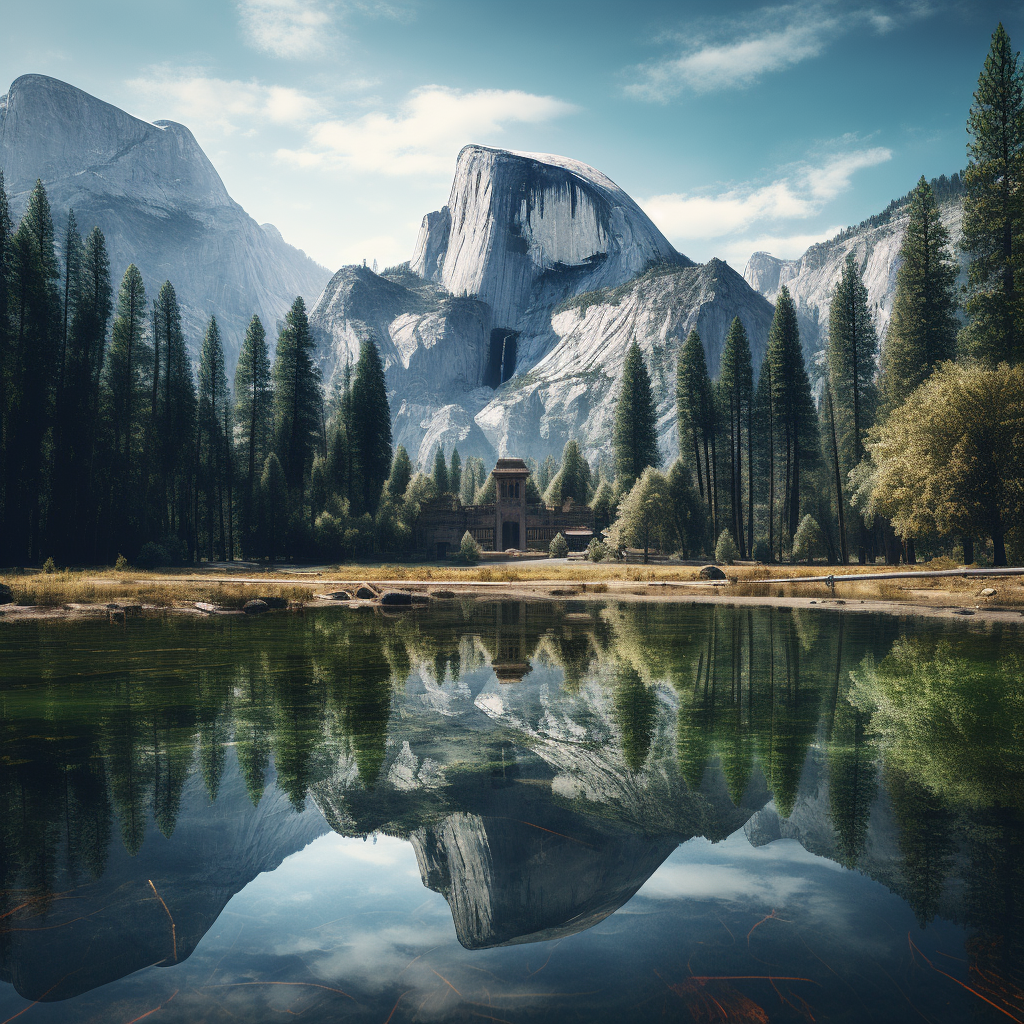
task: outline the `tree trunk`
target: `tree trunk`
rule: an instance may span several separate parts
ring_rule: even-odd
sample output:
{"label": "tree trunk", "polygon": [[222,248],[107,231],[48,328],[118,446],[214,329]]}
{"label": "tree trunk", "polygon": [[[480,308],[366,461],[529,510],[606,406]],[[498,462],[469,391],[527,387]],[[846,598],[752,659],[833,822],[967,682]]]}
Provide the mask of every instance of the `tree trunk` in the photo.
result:
{"label": "tree trunk", "polygon": [[964,564],[969,566],[974,563],[974,541],[973,537],[965,535],[963,538],[963,554]]}
{"label": "tree trunk", "polygon": [[1000,518],[997,513],[996,519],[992,529],[992,537],[994,550],[993,557],[993,565],[996,567],[1003,567],[1007,566],[1007,558],[1004,541],[1004,532]]}
{"label": "tree trunk", "polygon": [[848,552],[844,508],[844,500],[841,482],[841,474],[838,456],[837,439],[834,416],[834,409],[830,385],[826,382],[826,390],[834,456],[833,460],[836,489],[840,540],[841,564],[848,565]]}

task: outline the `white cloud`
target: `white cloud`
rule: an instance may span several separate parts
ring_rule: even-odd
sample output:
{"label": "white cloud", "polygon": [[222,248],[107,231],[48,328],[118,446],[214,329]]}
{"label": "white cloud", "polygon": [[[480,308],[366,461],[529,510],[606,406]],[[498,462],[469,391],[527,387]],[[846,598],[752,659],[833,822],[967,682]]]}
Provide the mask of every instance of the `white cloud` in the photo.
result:
{"label": "white cloud", "polygon": [[647,65],[640,69],[640,80],[627,86],[626,93],[640,99],[664,100],[687,88],[702,93],[724,88],[748,86],[763,75],[820,55],[830,35],[836,31],[836,19],[825,19],[819,22],[795,23],[779,31],[772,31],[726,45],[706,45],[671,59]]}
{"label": "white cloud", "polygon": [[161,104],[161,116],[181,121],[191,128],[213,128],[226,134],[264,123],[283,125],[303,124],[324,113],[317,100],[293,88],[209,77],[199,70],[162,67],[151,70],[146,76],[129,81],[127,85],[136,95]]}
{"label": "white cloud", "polygon": [[849,188],[854,172],[888,161],[893,154],[886,147],[874,147],[835,154],[817,163],[803,163],[788,169],[786,174],[765,185],[733,186],[718,192],[682,193],[658,195],[639,200],[640,205],[668,238],[686,253],[692,242],[714,242],[714,252],[734,265],[742,265],[749,253],[761,249],[786,258],[800,254],[811,244],[831,236],[839,228],[830,228],[828,234],[809,233],[805,230],[778,231],[778,226],[807,219],[822,213],[828,202]]}
{"label": "white cloud", "polygon": [[251,45],[258,50],[283,58],[306,58],[323,53],[332,35],[332,4],[310,0],[240,0],[238,7],[244,31]]}
{"label": "white cloud", "polygon": [[278,157],[304,167],[338,164],[360,171],[392,175],[449,174],[458,148],[471,141],[489,141],[502,134],[509,123],[539,123],[574,112],[575,107],[554,97],[536,95],[517,90],[479,90],[469,93],[437,86],[428,86],[414,91],[397,112],[374,111],[352,120],[331,119],[317,124],[311,129],[309,144],[300,150],[280,149]]}
{"label": "white cloud", "polygon": [[884,34],[905,23],[932,14],[932,8],[921,0],[908,0],[892,5],[885,14],[873,9],[851,8],[835,0],[820,0],[766,8],[745,17],[742,23],[732,19],[721,20],[705,33],[691,31],[679,53],[631,69],[632,80],[625,88],[626,94],[638,99],[663,102],[686,90],[702,93],[731,88],[743,88],[751,85],[767,74],[780,71],[822,54],[827,47],[846,32],[865,24],[879,34]]}

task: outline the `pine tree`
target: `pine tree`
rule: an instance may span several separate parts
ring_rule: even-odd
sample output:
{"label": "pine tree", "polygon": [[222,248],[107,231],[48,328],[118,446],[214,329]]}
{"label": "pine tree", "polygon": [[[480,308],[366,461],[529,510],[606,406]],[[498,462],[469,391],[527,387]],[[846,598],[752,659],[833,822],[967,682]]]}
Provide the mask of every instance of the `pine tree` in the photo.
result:
{"label": "pine tree", "polygon": [[205,522],[205,547],[208,560],[214,561],[215,537],[219,537],[217,553],[222,560],[228,555],[228,532],[230,528],[230,506],[228,510],[228,523],[225,522],[224,491],[230,480],[230,464],[226,457],[230,434],[224,429],[229,423],[230,410],[228,388],[225,374],[223,350],[216,318],[211,317],[202,346],[198,376],[198,434],[197,438],[199,483],[203,493],[203,507]]}
{"label": "pine tree", "polygon": [[126,270],[120,287],[110,344],[103,372],[104,412],[108,437],[108,468],[110,483],[109,524],[113,534],[108,536],[107,553],[112,554],[114,549],[133,548],[138,521],[141,470],[140,461],[143,432],[143,414],[148,397],[144,376],[148,363],[145,350],[146,297],[141,273],[132,263]]}
{"label": "pine tree", "polygon": [[818,456],[817,419],[800,341],[795,307],[787,288],[783,286],[777,298],[775,312],[770,330],[766,358],[770,372],[773,433],[772,443],[776,473],[783,473],[781,490],[783,522],[786,534],[792,539],[800,520],[801,473],[813,468]]}
{"label": "pine tree", "polygon": [[678,361],[676,387],[677,415],[680,439],[680,453],[694,472],[700,497],[706,501],[716,523],[717,519],[716,502],[712,487],[711,455],[714,414],[713,392],[703,345],[698,332],[694,329],[688,334]]}
{"label": "pine tree", "polygon": [[255,506],[261,470],[271,446],[273,434],[273,395],[271,367],[264,329],[258,316],[254,314],[248,326],[239,356],[234,379],[235,419],[239,447],[240,471],[244,473],[240,509],[240,526],[243,548],[247,555],[254,541],[255,525]]}
{"label": "pine tree", "polygon": [[[849,472],[864,459],[864,437],[875,418],[877,397],[874,381],[877,352],[877,338],[869,308],[867,290],[862,281],[854,256],[851,252],[847,257],[842,275],[831,302],[829,320],[829,338],[827,351],[828,381],[832,398],[842,481],[846,481]],[[866,561],[866,535],[862,520],[856,516],[858,524],[858,552],[861,565]],[[846,503],[849,496],[844,492],[837,495],[837,500]]]}
{"label": "pine tree", "polygon": [[630,489],[648,466],[658,467],[662,463],[656,433],[656,411],[649,374],[638,344],[634,340],[627,351],[624,363],[619,398],[616,411],[613,445],[620,493]]}
{"label": "pine tree", "polygon": [[564,447],[561,466],[544,493],[544,500],[547,504],[560,507],[570,498],[576,505],[586,505],[589,493],[591,480],[590,468],[583,456],[578,443],[575,439],[570,439]]}
{"label": "pine tree", "polygon": [[439,444],[436,451],[432,473],[432,477],[438,496],[442,495],[449,491],[447,467],[444,454],[443,447]]}
{"label": "pine tree", "polygon": [[358,502],[354,502],[359,512],[371,512],[375,509],[392,461],[392,440],[391,417],[383,366],[375,342],[365,341],[362,345],[351,389],[352,403],[350,437]]}
{"label": "pine tree", "polygon": [[188,543],[193,537],[191,518],[191,481],[195,443],[196,394],[191,367],[181,326],[181,314],[173,285],[165,280],[154,304],[153,413],[161,530]]}
{"label": "pine tree", "polygon": [[460,494],[462,469],[461,458],[457,449],[453,447],[448,475],[449,489],[455,495]]}
{"label": "pine tree", "polygon": [[53,431],[52,475],[48,529],[51,551],[59,555],[62,561],[69,561],[72,506],[73,470],[72,461],[81,441],[82,423],[76,418],[77,404],[69,392],[70,374],[70,360],[75,304],[80,291],[79,281],[83,254],[83,244],[72,209],[69,213],[63,240],[63,267],[60,285],[62,310]]}
{"label": "pine tree", "polygon": [[1024,358],[1024,142],[1024,71],[1001,22],[995,30],[968,119],[969,163],[963,179],[965,186],[961,246],[971,257],[968,282],[969,296],[966,305],[969,321],[961,336],[961,348],[994,366],[1003,360],[1013,364]]}
{"label": "pine tree", "polygon": [[0,560],[8,562],[10,527],[6,494],[8,479],[8,433],[10,385],[9,377],[12,339],[8,301],[11,260],[12,224],[2,168],[0,168],[0,536]]}
{"label": "pine tree", "polygon": [[[752,529],[753,503],[751,466],[753,398],[753,377],[750,344],[741,320],[737,316],[731,324],[721,358],[721,369],[718,385],[719,396],[718,406],[726,420],[725,438],[729,445],[729,488],[732,528],[739,545],[740,559],[746,559],[748,547],[752,547]],[[745,536],[743,507],[745,498],[748,507],[747,522],[751,532],[749,537]],[[743,463],[744,447],[747,455],[747,486],[745,495]]]}
{"label": "pine tree", "polygon": [[9,350],[6,360],[7,379],[6,388],[7,408],[5,466],[6,540],[14,561],[38,560],[43,516],[44,469],[48,435],[52,422],[54,387],[58,375],[60,303],[57,285],[60,275],[54,248],[54,232],[48,199],[42,183],[38,180],[29,198],[27,209],[10,243],[8,280]]}
{"label": "pine tree", "polygon": [[301,296],[295,299],[279,334],[273,372],[274,415],[277,452],[289,491],[298,492],[298,502],[300,506],[305,476],[311,464],[313,453],[321,438],[322,402],[319,371],[313,362],[314,341],[310,331],[304,302]]}
{"label": "pine tree", "polygon": [[388,493],[396,500],[400,500],[404,494],[412,477],[412,464],[407,451],[403,445],[399,444],[396,450],[387,484]]}
{"label": "pine tree", "polygon": [[942,222],[931,186],[922,175],[911,196],[908,225],[901,245],[892,312],[881,356],[881,371],[878,384],[880,395],[887,411],[897,408],[940,362],[955,357],[957,329],[955,285],[957,267],[950,249],[949,234]]}
{"label": "pine tree", "polygon": [[75,428],[68,431],[68,509],[63,525],[63,544],[58,540],[58,551],[64,561],[100,555],[92,546],[96,533],[96,518],[102,505],[101,492],[97,484],[97,462],[99,454],[100,382],[105,361],[107,328],[113,308],[113,300],[109,266],[104,237],[99,228],[93,228],[85,241],[79,276],[79,292],[74,305],[74,314],[70,332],[64,394],[65,420]]}

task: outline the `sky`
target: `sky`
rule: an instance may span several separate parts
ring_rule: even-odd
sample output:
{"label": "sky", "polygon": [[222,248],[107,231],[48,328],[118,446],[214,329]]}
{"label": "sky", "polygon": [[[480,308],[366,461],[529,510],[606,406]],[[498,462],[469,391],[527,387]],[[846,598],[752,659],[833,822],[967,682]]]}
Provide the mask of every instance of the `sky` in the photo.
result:
{"label": "sky", "polygon": [[37,0],[30,4],[5,3],[0,41],[0,90],[23,73],[46,74],[68,82],[147,120],[171,119],[190,127],[232,195],[257,221],[274,223],[288,241],[331,269],[365,259],[385,267],[409,259],[423,215],[446,203],[458,152],[467,143],[570,156],[600,169],[633,196],[681,253],[702,262],[716,255],[740,270],[753,250],[789,259],[910,190],[919,177],[953,173],[966,164],[966,117],[993,31],[1001,19],[1017,48],[1024,42],[1024,5],[1018,0],[844,0],[767,5],[743,0],[275,0]]}

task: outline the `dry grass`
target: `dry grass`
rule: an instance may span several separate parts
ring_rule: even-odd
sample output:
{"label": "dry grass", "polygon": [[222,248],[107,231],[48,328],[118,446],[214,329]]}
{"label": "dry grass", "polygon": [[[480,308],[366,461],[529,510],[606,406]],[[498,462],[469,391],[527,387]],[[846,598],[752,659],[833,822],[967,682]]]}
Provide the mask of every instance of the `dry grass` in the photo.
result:
{"label": "dry grass", "polygon": [[71,604],[137,603],[162,607],[208,602],[228,608],[239,608],[254,597],[273,596],[295,601],[306,601],[311,595],[309,587],[287,581],[246,584],[205,581],[201,579],[164,577],[154,573],[103,573],[64,571],[59,573],[1,577],[0,581],[11,587],[15,603],[53,608]]}
{"label": "dry grass", "polygon": [[[128,601],[165,607],[205,601],[234,609],[256,596],[279,597],[298,602],[309,600],[320,591],[367,579],[410,583],[505,583],[520,591],[540,583],[575,583],[588,593],[617,592],[607,585],[697,581],[700,567],[675,564],[629,565],[613,562],[604,563],[534,564],[523,562],[464,568],[416,565],[346,565],[307,570],[254,571],[247,567],[142,571],[88,570],[0,577],[11,587],[17,604],[53,607]],[[1024,577],[994,579],[946,577],[942,578],[838,583],[835,596],[847,600],[879,600],[916,604],[1024,607]],[[757,580],[884,572],[883,566],[792,566],[737,565],[724,567],[730,585],[713,589],[719,595],[767,598],[797,596],[821,600],[832,596],[824,582],[794,584],[751,582]],[[917,567],[923,569],[956,568],[944,560]],[[698,588],[670,591],[681,597],[697,596]],[[997,590],[994,596],[982,597],[979,592],[988,586]]]}

